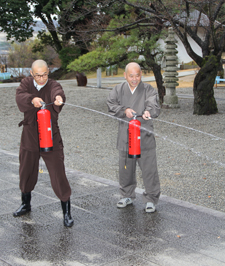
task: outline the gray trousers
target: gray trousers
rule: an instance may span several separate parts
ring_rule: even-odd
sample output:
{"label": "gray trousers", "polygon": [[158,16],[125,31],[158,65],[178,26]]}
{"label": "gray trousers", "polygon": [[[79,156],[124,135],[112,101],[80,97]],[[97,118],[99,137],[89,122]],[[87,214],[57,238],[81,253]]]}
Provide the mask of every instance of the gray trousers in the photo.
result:
{"label": "gray trousers", "polygon": [[160,185],[157,167],[156,152],[155,148],[151,149],[152,150],[141,151],[141,158],[136,159],[132,158],[128,158],[128,153],[124,151],[119,151],[119,179],[121,199],[127,197],[134,199],[136,198],[135,189],[137,184],[136,177],[136,163],[138,162],[140,168],[142,172],[142,176],[145,189],[145,191],[143,194],[143,199],[144,203],[151,202],[157,204],[160,194]]}

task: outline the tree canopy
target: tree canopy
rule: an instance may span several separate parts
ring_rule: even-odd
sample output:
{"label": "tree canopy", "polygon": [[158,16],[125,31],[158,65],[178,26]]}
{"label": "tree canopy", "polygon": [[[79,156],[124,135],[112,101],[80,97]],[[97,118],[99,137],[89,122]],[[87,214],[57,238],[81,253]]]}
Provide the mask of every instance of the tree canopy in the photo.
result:
{"label": "tree canopy", "polygon": [[[138,1],[134,0],[122,0],[123,3],[149,14],[153,20],[154,17],[163,20],[165,27],[172,26],[176,34],[182,42],[188,54],[199,66],[200,70],[196,76],[194,83],[194,114],[205,115],[213,114],[218,112],[217,105],[214,96],[214,90],[213,88],[218,69],[220,68],[221,62],[221,57],[224,50],[225,38],[225,29],[224,25],[225,17],[225,11],[224,0],[171,0],[152,0],[150,4],[147,0]],[[198,55],[192,48],[189,37],[200,46],[203,55]]]}
{"label": "tree canopy", "polygon": [[134,61],[140,64],[143,69],[149,70],[153,70],[154,74],[156,78],[161,101],[162,103],[165,90],[163,84],[160,65],[163,53],[158,42],[157,42],[159,38],[163,38],[163,32],[159,25],[156,28],[153,20],[150,24],[150,19],[144,12],[140,12],[134,8],[124,5],[124,10],[120,9],[120,14],[111,12],[111,18],[106,28],[101,29],[91,45],[91,50],[86,54],[81,56],[68,65],[68,69],[76,71],[84,71],[97,69],[99,67],[105,67],[116,64],[120,66],[125,66],[129,61]]}
{"label": "tree canopy", "polygon": [[[91,69],[108,64],[134,59],[139,60],[143,67],[151,67],[155,73],[158,89],[162,88],[161,68],[158,63],[160,53],[154,46],[163,28],[171,26],[184,45],[189,56],[199,65],[200,69],[194,81],[194,114],[212,114],[218,112],[213,89],[214,81],[221,64],[221,57],[224,50],[225,38],[225,13],[224,0],[153,0],[149,3],[149,0],[78,0],[74,1],[68,0],[33,0],[29,1],[23,0],[17,3],[11,0],[6,1],[0,0],[0,24],[1,30],[6,32],[9,39],[14,38],[19,41],[23,41],[32,35],[32,26],[35,18],[41,19],[49,32],[42,31],[38,35],[44,45],[50,44],[59,54],[65,68],[67,64],[75,69]],[[196,43],[202,50],[202,55],[198,55],[192,47],[190,39]],[[79,57],[79,68],[70,62]],[[145,60],[140,61],[139,54],[144,55]],[[95,60],[89,60],[88,56],[92,56]],[[133,37],[133,44],[129,43]],[[90,52],[87,56],[83,55]]]}
{"label": "tree canopy", "polygon": [[30,13],[29,1],[16,1],[0,0],[0,31],[5,32],[7,36],[7,40],[11,40],[9,39],[15,38],[16,41],[20,41],[20,42],[24,41],[29,38],[32,37],[33,31],[32,27],[31,26],[33,22],[33,18],[31,12]]}
{"label": "tree canopy", "polygon": [[[78,0],[74,1],[68,0],[60,1],[62,0],[32,0],[28,1],[24,0],[20,1],[6,0],[0,0],[0,23],[1,31],[4,31],[7,35],[7,39],[9,40],[22,42],[33,36],[33,27],[35,26],[36,20],[41,20],[45,25],[47,30],[44,29],[39,31],[38,37],[42,42],[34,46],[34,51],[41,51],[45,46],[49,45],[53,47],[57,53],[61,54],[63,66],[70,61],[82,54],[87,52],[88,40],[85,44],[82,39],[77,37],[76,28],[85,26],[91,20],[92,14],[86,11],[89,4],[89,1],[85,0]],[[70,53],[70,58],[67,57],[64,63],[64,60],[65,49],[69,49]],[[91,1],[91,2],[94,5],[96,10],[96,2]],[[74,46],[74,51],[71,50]]]}
{"label": "tree canopy", "polygon": [[29,39],[24,42],[20,43],[16,43],[11,44],[8,55],[8,67],[15,68],[29,68],[32,64],[33,61],[38,59],[42,59],[46,61],[48,65],[57,65],[57,55],[53,48],[50,46],[45,47],[41,52],[33,52],[33,49],[32,49],[35,44],[39,42],[40,41],[36,39],[32,40]]}

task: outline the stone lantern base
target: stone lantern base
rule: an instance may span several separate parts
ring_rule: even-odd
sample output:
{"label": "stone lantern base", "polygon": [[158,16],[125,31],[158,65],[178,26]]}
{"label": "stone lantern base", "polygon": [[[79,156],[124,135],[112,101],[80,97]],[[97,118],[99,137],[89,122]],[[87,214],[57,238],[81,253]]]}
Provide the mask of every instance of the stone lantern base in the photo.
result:
{"label": "stone lantern base", "polygon": [[164,101],[162,105],[163,107],[170,108],[180,108],[180,106],[178,102],[178,98],[177,95],[165,95],[164,97]]}

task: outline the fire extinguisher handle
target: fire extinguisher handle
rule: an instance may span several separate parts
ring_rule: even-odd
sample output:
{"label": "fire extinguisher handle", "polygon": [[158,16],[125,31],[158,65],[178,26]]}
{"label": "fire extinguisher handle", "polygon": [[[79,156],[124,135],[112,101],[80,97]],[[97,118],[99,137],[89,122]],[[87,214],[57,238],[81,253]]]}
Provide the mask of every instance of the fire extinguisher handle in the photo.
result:
{"label": "fire extinguisher handle", "polygon": [[45,109],[46,107],[46,103],[41,101],[40,104],[41,102],[42,106],[41,109]]}
{"label": "fire extinguisher handle", "polygon": [[133,119],[136,119],[138,117],[142,117],[142,115],[140,115],[134,112],[132,112],[133,116],[134,116]]}
{"label": "fire extinguisher handle", "polygon": [[[136,119],[138,117],[142,117],[142,115],[138,115],[137,113],[132,112],[133,116],[134,116],[133,119]],[[147,117],[149,120],[153,118],[150,117]]]}

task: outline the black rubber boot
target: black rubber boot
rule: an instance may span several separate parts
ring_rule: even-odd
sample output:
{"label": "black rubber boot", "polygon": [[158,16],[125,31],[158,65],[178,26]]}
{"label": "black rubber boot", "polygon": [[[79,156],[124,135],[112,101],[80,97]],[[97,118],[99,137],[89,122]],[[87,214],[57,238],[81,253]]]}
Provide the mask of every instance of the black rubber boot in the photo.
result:
{"label": "black rubber boot", "polygon": [[13,216],[16,217],[23,215],[31,211],[31,207],[30,203],[31,199],[31,192],[27,192],[29,193],[22,193],[21,195],[22,203],[20,207],[13,213]]}
{"label": "black rubber boot", "polygon": [[64,222],[64,226],[68,227],[72,227],[74,223],[74,222],[71,216],[70,211],[70,200],[69,200],[66,202],[61,201],[62,211],[63,209]]}

